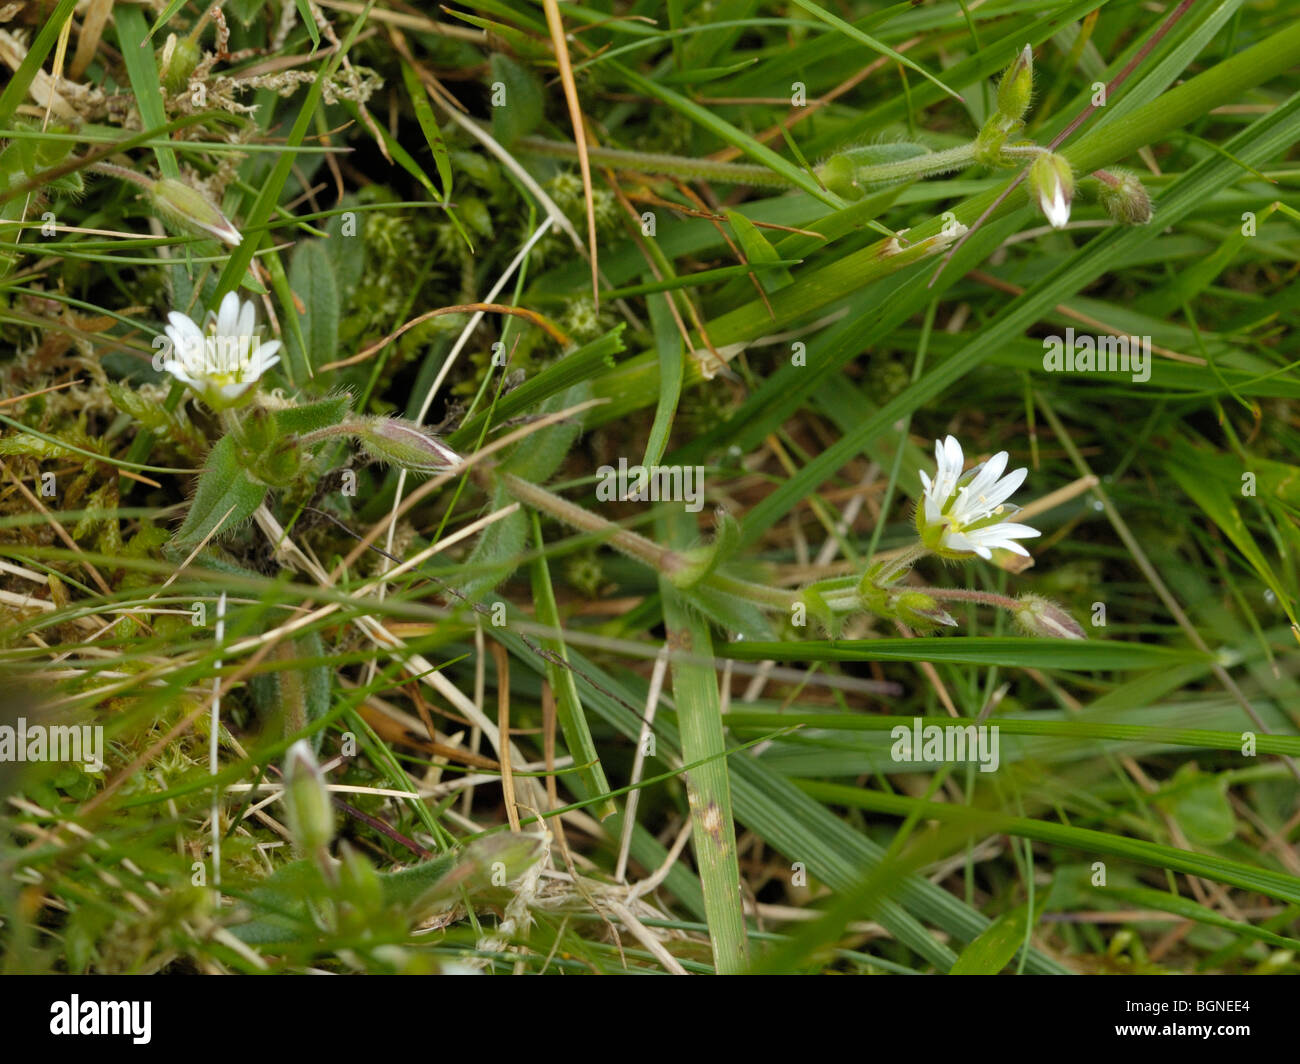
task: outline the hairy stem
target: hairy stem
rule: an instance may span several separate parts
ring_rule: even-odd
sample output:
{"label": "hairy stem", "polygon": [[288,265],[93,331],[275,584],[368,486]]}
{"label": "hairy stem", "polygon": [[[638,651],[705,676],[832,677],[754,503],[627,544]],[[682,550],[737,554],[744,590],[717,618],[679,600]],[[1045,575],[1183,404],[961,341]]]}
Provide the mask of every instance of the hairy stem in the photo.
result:
{"label": "hairy stem", "polygon": [[[725,162],[703,158],[691,158],[662,153],[643,152],[588,146],[588,155],[596,162],[647,173],[765,187],[788,188],[796,187],[793,181],[763,165]],[[974,160],[974,142],[893,162],[859,166],[854,169],[853,178],[860,185],[886,184],[947,173],[969,166]],[[533,154],[556,158],[577,158],[575,144],[535,137],[524,137],[518,143],[522,149]]]}
{"label": "hairy stem", "polygon": [[1020,609],[1023,604],[1007,596],[994,593],[968,589],[952,589],[928,587],[916,588],[937,600],[966,601],[1012,610]]}
{"label": "hairy stem", "polygon": [[683,567],[684,561],[680,555],[587,510],[537,485],[506,472],[501,479],[508,492],[520,501],[578,530],[599,534],[612,546],[624,553],[666,574],[677,572]]}

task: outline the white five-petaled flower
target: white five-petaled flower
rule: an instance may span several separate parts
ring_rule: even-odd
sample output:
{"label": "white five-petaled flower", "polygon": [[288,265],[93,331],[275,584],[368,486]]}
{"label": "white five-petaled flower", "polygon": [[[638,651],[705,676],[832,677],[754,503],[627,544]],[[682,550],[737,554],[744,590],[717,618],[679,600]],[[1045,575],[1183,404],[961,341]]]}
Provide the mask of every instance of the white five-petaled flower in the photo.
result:
{"label": "white five-petaled flower", "polygon": [[171,311],[164,331],[173,344],[174,357],[163,362],[162,369],[189,386],[212,408],[221,409],[235,404],[265,372],[279,362],[280,340],[261,342],[255,323],[255,307],[252,301],[241,301],[233,291],[223,298],[217,313],[209,310],[203,329],[183,312]]}
{"label": "white five-petaled flower", "polygon": [[917,526],[924,546],[946,557],[963,557],[975,554],[987,560],[992,558],[991,549],[1002,548],[1025,556],[1029,553],[1015,540],[1039,536],[1040,532],[1029,526],[1007,521],[1019,509],[1006,501],[1025,480],[1028,470],[1021,467],[1004,476],[1009,456],[1004,450],[969,471],[963,471],[964,455],[959,442],[951,434],[934,446],[937,467],[933,481],[923,470],[920,474],[925,491],[917,513]]}

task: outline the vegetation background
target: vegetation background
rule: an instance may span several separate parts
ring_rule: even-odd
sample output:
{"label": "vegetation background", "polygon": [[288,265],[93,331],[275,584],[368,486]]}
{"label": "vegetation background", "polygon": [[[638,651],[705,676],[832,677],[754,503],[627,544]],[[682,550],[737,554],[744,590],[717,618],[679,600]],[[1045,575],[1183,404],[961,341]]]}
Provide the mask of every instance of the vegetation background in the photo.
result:
{"label": "vegetation background", "polygon": [[[231,0],[223,4],[36,0],[0,5],[0,426],[1,721],[102,725],[106,764],[0,763],[0,934],[6,971],[41,972],[1227,972],[1294,974],[1300,969],[1297,628],[1297,304],[1300,21],[1293,4],[1243,0],[1001,0],[888,4],[846,0],[491,0],[439,6],[351,0]],[[906,547],[933,441],[953,433],[971,459],[1009,450],[1035,528],[1031,564],[921,561],[907,580],[993,596],[1046,595],[1085,626],[1086,641],[1028,637],[984,601],[950,603],[957,627],[935,633],[860,611],[798,625],[770,604],[812,583],[851,594],[874,556]],[[435,429],[468,463],[421,479],[336,437],[277,471],[213,448],[233,428],[152,363],[168,311],[200,314],[238,289],[282,354],[258,391],[279,440],[373,415],[399,415]],[[962,149],[996,115],[998,79],[1028,43],[1035,81],[1023,136],[1060,147],[1078,182],[1068,226],[1052,228],[1026,193],[1021,170],[971,163],[920,178],[830,186],[830,159],[883,160]],[[916,717],[999,725],[1000,769],[894,761],[889,730]],[[1043,337],[1075,332],[1152,338],[1151,377],[1043,372]],[[619,462],[705,467],[707,507],[596,500],[597,470]],[[1118,225],[1097,203],[1094,171],[1119,165],[1139,175],[1155,206],[1149,225]],[[201,193],[207,205],[167,212],[168,177]],[[195,227],[210,208],[231,221],[237,245]]]}

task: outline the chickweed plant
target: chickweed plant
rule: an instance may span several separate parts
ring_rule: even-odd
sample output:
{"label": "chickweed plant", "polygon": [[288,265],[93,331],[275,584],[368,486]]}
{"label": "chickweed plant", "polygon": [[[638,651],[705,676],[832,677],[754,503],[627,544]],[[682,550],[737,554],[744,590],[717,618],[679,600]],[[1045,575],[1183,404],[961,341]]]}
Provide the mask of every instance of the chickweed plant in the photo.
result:
{"label": "chickweed plant", "polygon": [[[0,955],[9,973],[1300,973],[1299,441],[1296,265],[1300,260],[1300,24],[1286,4],[774,2],[479,0],[473,4],[53,1],[0,14],[0,639]],[[72,726],[103,737],[102,764],[63,757]],[[1141,349],[1151,360],[1141,374],[1111,368]]]}

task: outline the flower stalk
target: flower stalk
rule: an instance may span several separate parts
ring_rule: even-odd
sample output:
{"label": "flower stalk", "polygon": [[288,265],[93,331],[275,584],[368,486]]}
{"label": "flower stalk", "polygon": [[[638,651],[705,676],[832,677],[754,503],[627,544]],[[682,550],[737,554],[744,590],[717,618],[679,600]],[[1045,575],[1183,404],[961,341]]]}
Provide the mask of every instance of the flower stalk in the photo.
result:
{"label": "flower stalk", "polygon": [[1082,630],[1062,607],[1033,594],[1018,600],[991,592],[899,584],[917,562],[932,553],[951,559],[977,557],[991,561],[994,548],[1026,555],[1018,540],[1039,535],[1038,530],[1006,520],[1018,510],[1007,501],[1028,473],[1022,468],[1003,476],[1009,455],[1004,451],[966,471],[961,445],[951,436],[936,442],[936,472],[933,479],[922,471],[924,493],[917,511],[918,539],[898,556],[872,561],[855,587],[836,582],[815,582],[794,590],[749,581],[717,568],[717,545],[680,551],[666,548],[516,475],[500,474],[501,483],[514,498],[572,528],[601,536],[609,545],[649,567],[680,589],[700,588],[743,601],[763,611],[791,616],[802,606],[834,631],[840,616],[864,612],[923,630],[958,626],[942,602],[971,602],[1009,611],[1026,633],[1048,637],[1085,638]]}

